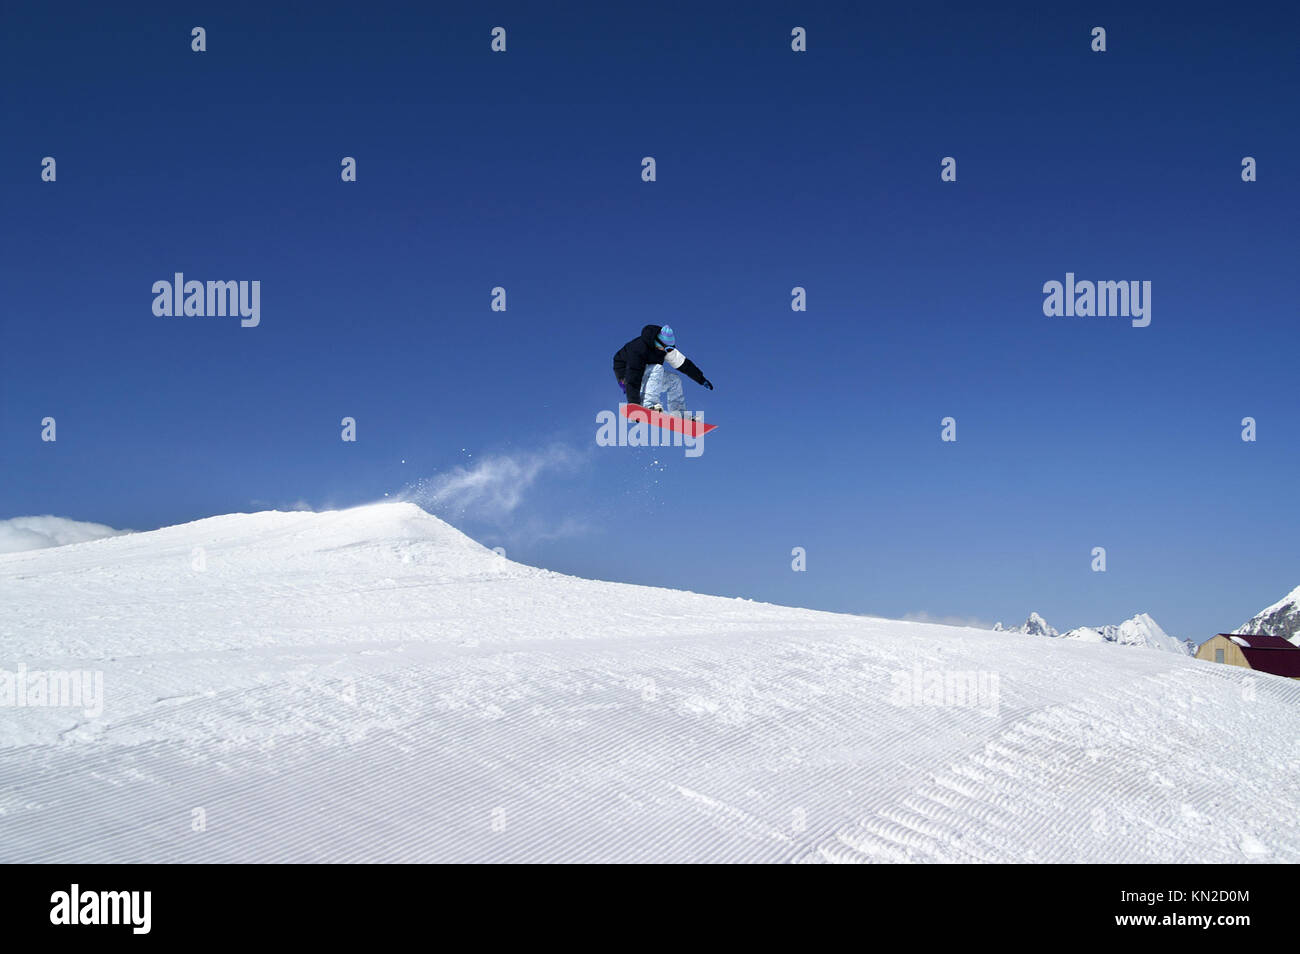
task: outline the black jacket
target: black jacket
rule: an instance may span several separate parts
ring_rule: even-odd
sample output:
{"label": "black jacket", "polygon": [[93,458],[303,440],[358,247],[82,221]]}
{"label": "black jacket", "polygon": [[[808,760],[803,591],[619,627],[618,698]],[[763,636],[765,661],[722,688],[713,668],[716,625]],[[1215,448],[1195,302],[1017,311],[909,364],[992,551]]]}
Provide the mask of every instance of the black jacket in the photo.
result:
{"label": "black jacket", "polygon": [[[616,378],[621,382],[625,382],[627,402],[640,404],[642,381],[647,365],[663,364],[668,352],[659,349],[655,343],[662,326],[648,325],[642,329],[640,336],[628,342],[613,357],[613,367]],[[687,357],[678,369],[701,386],[706,380],[700,369]]]}

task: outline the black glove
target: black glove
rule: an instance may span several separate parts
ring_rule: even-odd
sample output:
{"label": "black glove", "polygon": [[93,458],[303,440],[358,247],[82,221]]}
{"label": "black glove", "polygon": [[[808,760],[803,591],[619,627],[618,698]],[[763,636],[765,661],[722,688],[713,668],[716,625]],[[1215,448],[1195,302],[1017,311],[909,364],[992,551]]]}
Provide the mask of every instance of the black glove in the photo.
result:
{"label": "black glove", "polygon": [[701,381],[702,386],[710,390],[713,390],[713,384],[706,378]]}

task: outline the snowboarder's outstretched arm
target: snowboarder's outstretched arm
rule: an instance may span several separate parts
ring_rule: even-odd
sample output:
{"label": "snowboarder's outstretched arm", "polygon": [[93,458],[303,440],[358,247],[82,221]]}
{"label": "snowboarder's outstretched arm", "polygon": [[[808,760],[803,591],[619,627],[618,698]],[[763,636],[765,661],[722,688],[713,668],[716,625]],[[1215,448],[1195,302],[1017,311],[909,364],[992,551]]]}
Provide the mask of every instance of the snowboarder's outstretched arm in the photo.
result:
{"label": "snowboarder's outstretched arm", "polygon": [[672,349],[665,354],[664,361],[672,367],[681,371],[697,383],[712,391],[713,385],[693,362],[679,351]]}

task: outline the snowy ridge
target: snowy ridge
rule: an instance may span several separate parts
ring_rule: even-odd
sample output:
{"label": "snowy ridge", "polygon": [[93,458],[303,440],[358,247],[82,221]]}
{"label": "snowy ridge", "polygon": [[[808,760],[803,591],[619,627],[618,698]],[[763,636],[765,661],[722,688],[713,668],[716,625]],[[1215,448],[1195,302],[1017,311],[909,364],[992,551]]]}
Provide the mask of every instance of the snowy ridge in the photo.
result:
{"label": "snowy ridge", "polygon": [[1266,608],[1250,620],[1235,629],[1233,633],[1272,635],[1286,638],[1296,645],[1300,645],[1300,586],[1282,599]]}
{"label": "snowy ridge", "polygon": [[1195,652],[1189,643],[1168,635],[1151,616],[1145,613],[1140,613],[1117,625],[1106,625],[1094,628],[1082,627],[1063,634],[1062,638],[1075,639],[1092,642],[1107,642],[1125,646],[1136,646],[1187,655]]}
{"label": "snowy ridge", "polygon": [[[0,669],[101,671],[106,695],[102,713],[35,707],[0,709],[0,861],[1099,861],[1300,861],[1300,758],[1296,753],[1300,683],[1163,653],[1128,653],[1072,640],[1011,640],[984,630],[846,616],[662,589],[577,579],[509,562],[410,504],[385,504],[339,512],[234,515],[72,546],[0,556]],[[952,694],[966,676],[980,697]],[[207,830],[192,831],[193,812],[203,809]]]}
{"label": "snowy ridge", "polygon": [[117,529],[101,524],[91,523],[50,515],[0,519],[0,554],[17,552],[89,541],[110,536],[119,536],[131,532]]}
{"label": "snowy ridge", "polygon": [[1034,611],[1023,625],[1005,630],[999,622],[993,631],[1039,635],[1090,643],[1109,643],[1126,646],[1136,646],[1176,653],[1182,655],[1195,655],[1195,646],[1190,641],[1180,640],[1167,634],[1151,616],[1145,613],[1140,613],[1118,625],[1106,625],[1095,627],[1078,627],[1061,634]]}
{"label": "snowy ridge", "polygon": [[1000,622],[994,625],[994,631],[1003,632],[1023,633],[1029,635],[1039,635],[1051,637],[1055,637],[1059,635],[1058,631],[1047,623],[1037,612],[1032,612],[1025,623],[1017,627],[1004,628]]}

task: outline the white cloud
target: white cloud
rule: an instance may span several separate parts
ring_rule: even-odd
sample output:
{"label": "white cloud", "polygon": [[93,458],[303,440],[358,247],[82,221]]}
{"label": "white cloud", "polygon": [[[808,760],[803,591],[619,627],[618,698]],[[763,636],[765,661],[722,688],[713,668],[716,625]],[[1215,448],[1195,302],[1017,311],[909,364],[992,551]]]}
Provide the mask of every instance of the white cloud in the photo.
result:
{"label": "white cloud", "polygon": [[[249,506],[270,510],[297,512],[303,511],[308,512],[316,512],[316,508],[303,498],[290,503],[283,501],[272,501],[259,498],[249,500]],[[343,508],[326,506],[322,510],[342,509]]]}
{"label": "white cloud", "polygon": [[541,476],[549,471],[571,470],[579,460],[575,452],[558,445],[545,450],[512,455],[487,455],[471,465],[461,467],[421,482],[402,496],[429,508],[471,518],[484,518],[499,521],[511,516],[522,504],[527,492]]}
{"label": "white cloud", "polygon": [[994,624],[974,617],[967,617],[951,615],[933,615],[925,611],[921,611],[906,614],[903,619],[910,621],[950,626],[966,627],[991,630]]}
{"label": "white cloud", "polygon": [[118,530],[106,525],[46,515],[42,516],[18,517],[0,520],[0,553],[11,553],[60,546],[130,533],[130,530]]}

